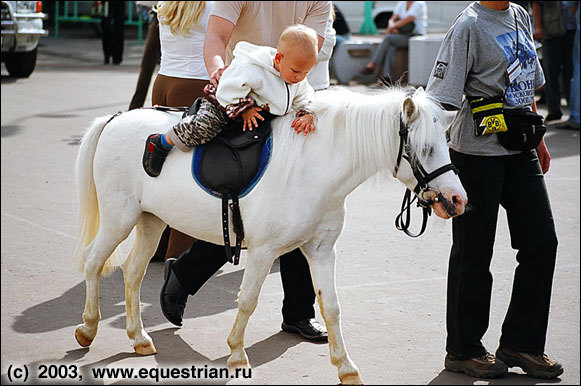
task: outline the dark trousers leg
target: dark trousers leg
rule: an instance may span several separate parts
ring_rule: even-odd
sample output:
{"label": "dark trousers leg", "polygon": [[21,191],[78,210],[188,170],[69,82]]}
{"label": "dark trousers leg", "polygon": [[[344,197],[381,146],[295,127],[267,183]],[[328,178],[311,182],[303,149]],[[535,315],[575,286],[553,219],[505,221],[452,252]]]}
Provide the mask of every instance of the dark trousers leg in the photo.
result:
{"label": "dark trousers leg", "polygon": [[467,191],[470,208],[464,215],[453,219],[453,243],[449,264],[447,298],[447,351],[461,358],[469,358],[482,355],[485,351],[481,340],[488,327],[492,282],[492,276],[489,270],[493,249],[499,204],[503,205],[507,212],[512,246],[518,250],[517,257],[519,264],[516,270],[510,307],[504,323],[501,344],[519,351],[534,352],[544,348],[557,241],[550,206],[541,170],[534,151],[513,156],[499,157],[482,157],[466,155],[451,151],[452,162],[460,171],[460,178]]}
{"label": "dark trousers leg", "polygon": [[102,16],[101,20],[102,38],[102,44],[105,64],[108,64],[112,55],[112,32],[111,21],[109,17]]}
{"label": "dark trousers leg", "polygon": [[[280,257],[280,265],[281,275],[285,296],[283,302],[283,321],[292,322],[314,317],[314,307],[315,296],[307,260],[299,248]],[[192,296],[203,286],[203,284],[209,279],[227,262],[224,247],[203,241],[197,240],[190,249],[177,260],[173,266],[173,270],[181,284]]]}
{"label": "dark trousers leg", "polygon": [[144,50],[141,62],[140,72],[136,87],[136,90],[130,103],[129,110],[137,108],[143,107],[154,70],[159,61],[161,54],[158,19],[155,13],[150,24],[149,25]]}
{"label": "dark trousers leg", "polygon": [[124,25],[126,1],[109,1],[109,8],[110,16],[113,20],[113,31],[112,51],[113,63],[121,63],[123,57],[124,43]]}
{"label": "dark trousers leg", "polygon": [[481,356],[486,351],[480,340],[488,328],[492,285],[493,279],[489,269],[492,256],[503,177],[502,168],[492,164],[488,170],[485,157],[476,157],[450,151],[452,162],[458,168],[461,181],[467,192],[470,208],[461,216],[453,218],[452,229],[453,242],[449,262],[447,290],[447,351],[460,358],[469,358]]}
{"label": "dark trousers leg", "polygon": [[566,100],[569,106],[571,79],[573,75],[573,53],[575,38],[575,30],[568,30],[564,38],[563,50],[562,79],[561,86],[562,93]]}
{"label": "dark trousers leg", "polygon": [[204,284],[208,280],[227,262],[224,247],[206,242],[201,240],[196,240],[190,249],[183,254],[175,263],[172,268],[180,283],[190,295],[194,295]]}
{"label": "dark trousers leg", "polygon": [[286,322],[294,322],[310,318],[314,318],[314,307],[315,296],[309,267],[305,257],[300,249],[298,248],[288,253],[280,256],[280,270],[284,294],[283,306],[282,308],[283,320]]}
{"label": "dark trousers leg", "polygon": [[564,37],[557,37],[559,38],[545,39],[543,42],[542,51],[543,49],[543,61],[546,80],[545,89],[545,95],[547,100],[548,112],[550,114],[557,114],[562,113],[561,108],[561,92],[560,83],[561,67],[563,59],[562,49],[564,42]]}
{"label": "dark trousers leg", "polygon": [[518,264],[515,271],[511,300],[502,328],[501,344],[516,351],[534,354],[540,354],[544,352],[548,322],[550,303],[558,242],[548,194],[535,151],[517,157],[508,166],[508,178],[505,182],[501,204],[506,209],[511,240],[511,246],[518,251],[516,257]]}

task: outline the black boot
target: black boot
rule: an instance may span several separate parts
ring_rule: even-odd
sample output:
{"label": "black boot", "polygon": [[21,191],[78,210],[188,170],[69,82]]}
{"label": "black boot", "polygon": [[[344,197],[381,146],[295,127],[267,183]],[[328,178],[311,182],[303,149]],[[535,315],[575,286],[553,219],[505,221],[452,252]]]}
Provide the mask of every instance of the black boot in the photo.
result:
{"label": "black boot", "polygon": [[160,173],[164,162],[170,150],[164,147],[161,142],[161,134],[152,134],[147,138],[145,146],[145,150],[143,156],[142,164],[144,169],[149,176],[153,177],[157,177]]}
{"label": "black boot", "polygon": [[178,326],[182,326],[183,315],[189,294],[181,285],[178,279],[172,269],[173,265],[177,259],[173,258],[170,258],[166,260],[164,268],[164,279],[165,281],[161,289],[160,298],[160,302],[162,311],[167,320]]}

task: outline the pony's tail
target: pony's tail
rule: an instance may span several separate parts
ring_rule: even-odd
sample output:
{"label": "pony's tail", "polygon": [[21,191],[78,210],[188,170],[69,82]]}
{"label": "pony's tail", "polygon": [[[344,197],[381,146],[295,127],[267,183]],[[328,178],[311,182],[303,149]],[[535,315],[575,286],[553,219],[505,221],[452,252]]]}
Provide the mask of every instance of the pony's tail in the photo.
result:
{"label": "pony's tail", "polygon": [[[91,243],[95,238],[98,232],[100,224],[100,219],[99,206],[94,179],[93,170],[93,163],[98,141],[101,134],[104,128],[111,118],[111,116],[104,116],[95,119],[90,127],[84,135],[81,142],[75,165],[75,179],[77,191],[77,199],[79,207],[79,224],[77,238],[74,251],[74,255],[79,263],[79,271],[84,272],[86,255],[84,251]],[[119,259],[119,251],[116,249],[106,262],[103,269],[102,274],[107,275],[113,271]]]}

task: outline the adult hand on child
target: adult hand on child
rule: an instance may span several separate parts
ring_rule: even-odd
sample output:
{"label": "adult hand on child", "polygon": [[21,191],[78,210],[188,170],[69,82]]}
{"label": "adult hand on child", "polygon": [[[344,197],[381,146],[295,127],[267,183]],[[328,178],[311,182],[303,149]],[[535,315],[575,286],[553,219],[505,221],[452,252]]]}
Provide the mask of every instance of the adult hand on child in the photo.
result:
{"label": "adult hand on child", "polygon": [[222,67],[221,67],[212,72],[210,76],[210,82],[216,87],[217,87],[220,79],[224,70],[228,67],[227,65]]}
{"label": "adult hand on child", "polygon": [[244,122],[243,127],[243,131],[246,131],[247,127],[249,131],[253,131],[253,126],[258,128],[258,125],[257,118],[263,121],[264,121],[264,118],[258,113],[263,109],[259,107],[252,107],[245,111],[241,114]]}

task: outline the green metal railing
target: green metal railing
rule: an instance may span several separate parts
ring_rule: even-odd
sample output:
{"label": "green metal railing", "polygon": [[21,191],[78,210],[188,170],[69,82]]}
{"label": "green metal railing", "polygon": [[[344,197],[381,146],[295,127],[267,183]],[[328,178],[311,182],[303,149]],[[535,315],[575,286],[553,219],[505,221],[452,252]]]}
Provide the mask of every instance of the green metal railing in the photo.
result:
{"label": "green metal railing", "polygon": [[[54,35],[57,39],[59,36],[59,23],[66,22],[89,23],[100,23],[102,19],[98,16],[92,16],[90,10],[88,14],[87,13],[79,14],[79,3],[85,3],[89,5],[88,9],[91,10],[94,1],[56,1],[55,10],[55,31]],[[124,24],[131,26],[137,26],[138,30],[138,44],[142,44],[143,36],[143,17],[141,17],[140,10],[141,6],[135,4],[135,1],[126,1],[127,5],[127,18]]]}

